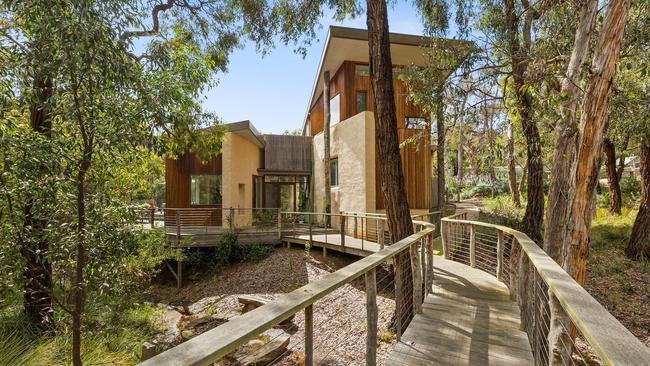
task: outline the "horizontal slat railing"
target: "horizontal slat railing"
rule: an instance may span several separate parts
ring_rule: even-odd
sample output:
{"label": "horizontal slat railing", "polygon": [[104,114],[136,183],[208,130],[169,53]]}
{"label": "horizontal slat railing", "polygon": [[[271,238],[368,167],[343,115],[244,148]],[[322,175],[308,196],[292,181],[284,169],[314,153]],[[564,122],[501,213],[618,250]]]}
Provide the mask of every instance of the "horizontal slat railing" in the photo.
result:
{"label": "horizontal slat railing", "polygon": [[[366,334],[366,355],[368,364],[373,365],[376,360],[378,330],[377,319],[381,314],[385,319],[387,310],[378,306],[378,292],[395,290],[393,296],[396,314],[402,314],[398,306],[406,285],[412,286],[409,292],[413,298],[408,311],[417,312],[421,309],[423,280],[428,287],[433,276],[432,237],[436,231],[435,224],[415,221],[415,225],[420,228],[418,232],[379,251],[355,262],[320,279],[309,283],[267,304],[233,319],[224,324],[195,337],[142,363],[143,366],[162,365],[209,365],[224,358],[261,334],[300,312],[305,310],[305,336],[303,350],[305,364],[309,365],[313,363],[314,329],[313,316],[315,303],[345,286],[361,276],[365,276],[365,290],[367,301],[367,322],[360,330]],[[410,281],[406,280],[409,274],[397,271],[386,280],[387,275],[377,280],[377,270],[382,266],[403,260],[410,258],[412,277]],[[399,324],[411,319],[398,316],[396,325],[398,340],[404,324]],[[305,217],[300,219],[302,223],[312,215],[297,212]],[[333,218],[348,217],[334,214]],[[279,225],[290,225],[281,220]],[[395,263],[395,269],[402,267]],[[288,217],[290,213],[281,214]]]}
{"label": "horizontal slat railing", "polygon": [[[527,331],[537,365],[590,364],[593,357],[600,360],[595,364],[616,365],[650,365],[650,351],[611,314],[535,243],[525,234],[508,227],[468,220],[466,214],[462,213],[441,219],[442,229],[441,233],[445,258],[471,265],[493,275],[506,284],[520,307],[523,327]],[[582,338],[588,345],[582,344]]]}

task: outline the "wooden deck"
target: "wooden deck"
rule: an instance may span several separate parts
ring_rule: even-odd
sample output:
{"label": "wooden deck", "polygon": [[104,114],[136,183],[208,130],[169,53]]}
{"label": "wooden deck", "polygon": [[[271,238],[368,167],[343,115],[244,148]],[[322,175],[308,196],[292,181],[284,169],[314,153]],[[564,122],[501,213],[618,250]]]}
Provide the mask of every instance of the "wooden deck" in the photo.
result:
{"label": "wooden deck", "polygon": [[423,306],[423,313],[416,315],[403,335],[401,340],[386,362],[386,366],[446,365],[534,365],[532,352],[526,333],[520,330],[520,320],[519,309],[516,303],[510,301],[508,289],[494,277],[483,272],[458,263],[435,257],[434,261],[435,277],[432,294],[428,295]]}

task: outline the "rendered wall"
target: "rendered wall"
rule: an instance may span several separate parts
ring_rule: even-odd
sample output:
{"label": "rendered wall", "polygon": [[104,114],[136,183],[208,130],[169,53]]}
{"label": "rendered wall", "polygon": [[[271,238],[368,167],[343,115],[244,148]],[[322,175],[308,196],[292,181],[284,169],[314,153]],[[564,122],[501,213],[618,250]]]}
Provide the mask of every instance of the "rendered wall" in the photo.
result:
{"label": "rendered wall", "polygon": [[[253,207],[253,176],[258,174],[258,169],[260,166],[260,151],[259,147],[243,137],[233,132],[228,132],[223,143],[222,164],[223,168],[222,183],[222,200],[224,209],[229,208],[247,208],[249,209]],[[234,222],[236,227],[248,226],[252,223],[252,210],[234,210]],[[240,202],[240,184],[243,184],[244,190],[243,202]],[[223,226],[230,225],[225,218],[229,211],[224,211],[224,215]]]}
{"label": "rendered wall", "polygon": [[[341,211],[354,212],[375,212],[375,141],[374,118],[372,112],[362,112],[331,127],[330,138],[330,158],[338,158],[339,185],[332,188],[332,212],[337,213]],[[325,193],[324,188],[324,137],[322,132],[315,136],[313,141],[314,167],[313,171],[315,212],[324,212]]]}

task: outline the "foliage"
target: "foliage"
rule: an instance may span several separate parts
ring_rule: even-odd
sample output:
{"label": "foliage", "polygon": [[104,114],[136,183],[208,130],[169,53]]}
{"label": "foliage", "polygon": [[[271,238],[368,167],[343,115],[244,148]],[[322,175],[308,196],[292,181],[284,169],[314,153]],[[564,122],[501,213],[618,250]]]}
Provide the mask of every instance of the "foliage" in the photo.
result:
{"label": "foliage", "polygon": [[628,198],[634,201],[638,200],[641,190],[641,184],[639,180],[633,175],[624,177],[620,180],[620,184],[621,192],[625,198]]}
{"label": "foliage", "polygon": [[193,249],[186,254],[186,258],[190,265],[208,273],[213,273],[233,264],[248,262],[255,262],[263,259],[269,256],[274,250],[273,246],[258,243],[248,244],[239,243],[236,232],[232,231],[227,231],[221,235],[217,246],[210,248]]}
{"label": "foliage", "polygon": [[508,195],[504,195],[491,199],[486,199],[482,201],[483,207],[481,211],[482,216],[481,219],[494,223],[510,227],[517,227],[524,214],[524,208],[517,208]]}
{"label": "foliage", "polygon": [[508,192],[508,182],[503,180],[498,179],[493,182],[491,182],[479,179],[470,179],[465,181],[465,184],[461,193],[461,198],[464,199],[475,197],[490,197],[506,193]]}

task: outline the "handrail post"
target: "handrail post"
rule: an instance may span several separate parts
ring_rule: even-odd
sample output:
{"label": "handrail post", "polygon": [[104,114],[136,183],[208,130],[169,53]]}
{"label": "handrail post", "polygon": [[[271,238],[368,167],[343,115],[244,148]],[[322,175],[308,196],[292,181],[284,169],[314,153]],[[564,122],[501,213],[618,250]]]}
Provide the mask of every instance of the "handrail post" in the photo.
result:
{"label": "handrail post", "polygon": [[355,212],[354,217],[354,230],[353,234],[355,239],[357,238],[358,222],[357,218],[357,214]]}
{"label": "handrail post", "polygon": [[445,221],[441,221],[440,226],[441,224],[441,239],[442,243],[443,255],[445,259],[449,259],[448,240],[448,223]]}
{"label": "handrail post", "polygon": [[346,216],[341,211],[341,223],[340,234],[341,246],[344,247],[345,247],[345,241],[346,221]]}
{"label": "handrail post", "polygon": [[413,283],[413,309],[415,314],[419,314],[422,313],[422,275],[420,267],[419,250],[417,242],[410,245],[409,250]]}
{"label": "handrail post", "polygon": [[470,241],[469,245],[470,255],[470,266],[475,268],[476,264],[476,240],[475,229],[476,231],[475,225],[471,224],[469,227]]}
{"label": "handrail post", "polygon": [[380,243],[380,249],[384,249],[385,243],[384,231],[384,227],[385,223],[383,219],[378,219],[378,221],[380,225],[380,231],[379,229],[380,237],[379,239]]}
{"label": "handrail post", "polygon": [[396,336],[397,342],[401,341],[402,328],[401,323],[401,301],[402,281],[402,277],[399,264],[399,255],[393,256],[393,261],[395,296],[395,303],[396,325]]}
{"label": "handrail post", "polygon": [[498,281],[502,281],[503,256],[504,246],[504,242],[503,233],[500,229],[497,232],[497,256],[496,273],[496,277]]}
{"label": "handrail post", "polygon": [[151,228],[153,229],[155,226],[155,210],[154,208],[150,208],[150,220]]}
{"label": "handrail post", "polygon": [[426,260],[427,258],[426,253],[427,239],[427,235],[420,240],[420,251],[419,249],[421,264],[421,270],[422,280],[424,288],[424,292],[423,297],[427,292],[428,294],[427,281],[427,265]]}
{"label": "handrail post", "polygon": [[234,210],[231,206],[229,209],[229,218],[230,216],[229,222],[230,230],[234,230],[235,226],[235,221]]}
{"label": "handrail post", "polygon": [[181,219],[180,221],[181,210],[177,210],[176,213],[176,235],[177,247],[181,246],[180,245],[181,237]]}
{"label": "handrail post", "polygon": [[313,305],[309,305],[304,309],[305,323],[305,348],[304,352],[305,356],[305,366],[313,366],[313,332],[314,328],[313,317]]}
{"label": "handrail post", "polygon": [[377,327],[378,317],[377,298],[376,269],[374,268],[365,273],[366,306],[367,310],[367,330],[366,353],[366,366],[376,366],[377,341]]}
{"label": "handrail post", "polygon": [[282,238],[282,216],[281,209],[278,209],[278,213],[277,217],[278,223],[278,239],[281,240]]}
{"label": "handrail post", "polygon": [[427,293],[433,293],[432,288],[434,278],[434,274],[433,259],[434,261],[433,252],[433,246],[434,234],[432,233],[428,236],[427,247]]}
{"label": "handrail post", "polygon": [[312,215],[308,215],[309,219],[309,239],[310,245],[311,245],[313,241],[312,228]]}

